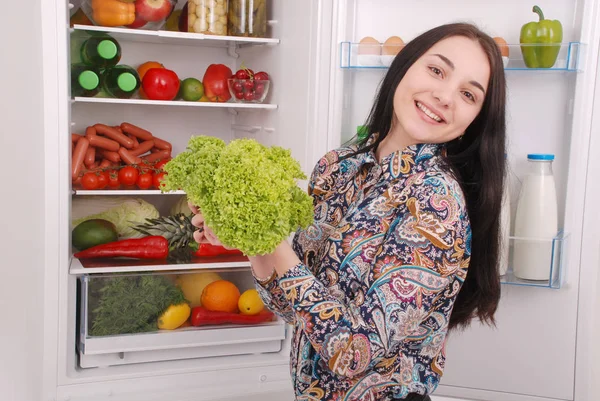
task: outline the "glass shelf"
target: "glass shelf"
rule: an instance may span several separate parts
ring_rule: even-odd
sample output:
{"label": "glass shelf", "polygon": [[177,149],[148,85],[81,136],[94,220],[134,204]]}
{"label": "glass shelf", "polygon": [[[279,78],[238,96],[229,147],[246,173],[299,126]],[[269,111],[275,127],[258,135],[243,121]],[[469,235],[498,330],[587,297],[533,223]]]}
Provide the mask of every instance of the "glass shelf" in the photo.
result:
{"label": "glass shelf", "polygon": [[[501,284],[522,286],[539,287],[557,289],[561,288],[566,249],[565,244],[569,236],[562,231],[560,231],[553,239],[545,239],[514,237],[510,236],[509,264],[508,271],[501,279]],[[515,264],[515,250],[517,247],[531,255],[534,252],[539,254],[539,258],[530,257],[526,259],[538,260],[540,264],[537,268],[546,269],[541,267],[542,264],[547,266],[547,278],[539,280],[530,280],[517,277],[519,269]],[[517,275],[514,274],[516,269]]]}
{"label": "glass shelf", "polygon": [[[509,57],[503,57],[506,71],[549,71],[580,72],[582,64],[582,52],[583,44],[576,42],[568,42],[555,45],[539,44],[507,44],[506,46],[509,50]],[[391,55],[382,55],[383,44],[377,45],[359,45],[358,43],[346,42],[340,43],[340,67],[344,69],[376,69],[385,70],[389,68],[395,56]],[[556,61],[551,68],[530,68],[526,66],[523,58],[522,49],[529,49],[534,48],[538,49],[551,46],[560,46],[559,53]],[[359,46],[360,48],[362,54],[359,54]]]}

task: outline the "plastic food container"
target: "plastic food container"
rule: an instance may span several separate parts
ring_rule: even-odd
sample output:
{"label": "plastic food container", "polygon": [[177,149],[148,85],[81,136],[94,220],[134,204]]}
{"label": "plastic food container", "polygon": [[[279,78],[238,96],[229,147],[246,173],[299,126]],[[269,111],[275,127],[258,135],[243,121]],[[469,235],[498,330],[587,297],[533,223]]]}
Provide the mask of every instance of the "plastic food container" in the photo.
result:
{"label": "plastic food container", "polygon": [[270,87],[270,80],[237,79],[231,77],[228,81],[228,87],[234,101],[240,103],[260,103],[264,102]]}
{"label": "plastic food container", "polygon": [[201,33],[211,35],[227,35],[227,28],[228,0],[189,0],[188,5],[188,32]]}
{"label": "plastic food container", "polygon": [[81,8],[88,18],[97,26],[112,27],[125,27],[134,29],[157,30],[161,29],[173,11],[178,0],[82,0]]}
{"label": "plastic food container", "polygon": [[260,37],[267,37],[267,0],[229,0],[228,25],[228,35],[233,36]]}

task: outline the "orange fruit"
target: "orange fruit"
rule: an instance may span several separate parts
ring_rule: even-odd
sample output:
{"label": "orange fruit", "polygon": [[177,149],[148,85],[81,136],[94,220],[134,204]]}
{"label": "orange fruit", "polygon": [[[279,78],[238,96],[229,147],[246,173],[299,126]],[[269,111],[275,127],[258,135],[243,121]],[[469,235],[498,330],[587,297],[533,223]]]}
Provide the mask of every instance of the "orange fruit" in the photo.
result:
{"label": "orange fruit", "polygon": [[213,311],[235,313],[238,309],[238,301],[240,297],[240,292],[236,285],[229,281],[225,280],[218,280],[207,285],[204,289],[201,296],[201,305],[208,310]]}
{"label": "orange fruit", "polygon": [[161,63],[154,61],[149,61],[140,65],[137,69],[138,74],[141,80],[144,76],[149,69],[156,68],[166,68]]}

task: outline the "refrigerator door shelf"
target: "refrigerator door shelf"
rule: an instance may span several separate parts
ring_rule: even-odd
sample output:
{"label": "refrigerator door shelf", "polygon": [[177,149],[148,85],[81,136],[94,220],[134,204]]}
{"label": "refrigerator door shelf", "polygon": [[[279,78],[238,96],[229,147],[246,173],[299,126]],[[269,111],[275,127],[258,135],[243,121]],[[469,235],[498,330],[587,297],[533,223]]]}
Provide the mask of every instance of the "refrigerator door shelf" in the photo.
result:
{"label": "refrigerator door shelf", "polygon": [[[577,42],[570,42],[556,45],[538,44],[529,44],[525,45],[517,44],[508,44],[504,46],[509,52],[508,58],[505,62],[505,70],[516,70],[541,72],[546,71],[557,71],[582,72],[581,66],[584,65],[584,44]],[[383,45],[359,45],[358,43],[346,42],[341,42],[340,47],[340,68],[347,69],[388,69],[394,59],[394,55],[384,55],[382,51]],[[557,59],[553,66],[549,68],[530,68],[525,65],[522,53],[522,49],[535,48],[545,46],[560,46],[560,48]],[[359,46],[363,49],[359,52]]]}
{"label": "refrigerator door shelf", "polygon": [[[559,231],[555,237],[551,239],[541,238],[542,239],[534,238],[509,237],[510,246],[509,255],[509,267],[506,275],[501,277],[502,284],[560,289],[564,278],[564,264],[566,260],[566,249],[569,248],[565,246],[570,234]],[[541,255],[540,259],[540,263],[548,263],[548,278],[543,280],[527,280],[518,278],[514,273],[515,262],[514,255],[515,246],[536,251],[547,251],[548,255]]]}

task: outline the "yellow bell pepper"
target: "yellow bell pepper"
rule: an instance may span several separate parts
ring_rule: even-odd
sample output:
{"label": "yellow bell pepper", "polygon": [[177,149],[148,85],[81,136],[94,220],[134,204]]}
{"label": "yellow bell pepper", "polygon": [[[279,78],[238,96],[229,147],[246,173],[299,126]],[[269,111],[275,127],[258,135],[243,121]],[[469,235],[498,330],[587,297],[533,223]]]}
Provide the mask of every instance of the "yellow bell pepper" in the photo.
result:
{"label": "yellow bell pepper", "polygon": [[188,303],[183,303],[176,305],[170,305],[162,314],[158,319],[157,323],[158,329],[173,330],[179,327],[187,321],[191,313],[191,309]]}
{"label": "yellow bell pepper", "polygon": [[132,24],[135,20],[135,5],[132,3],[126,3],[119,0],[92,0],[91,5],[93,13],[92,18],[96,24],[109,27],[124,26]]}

